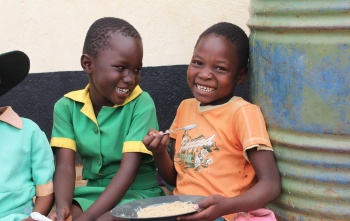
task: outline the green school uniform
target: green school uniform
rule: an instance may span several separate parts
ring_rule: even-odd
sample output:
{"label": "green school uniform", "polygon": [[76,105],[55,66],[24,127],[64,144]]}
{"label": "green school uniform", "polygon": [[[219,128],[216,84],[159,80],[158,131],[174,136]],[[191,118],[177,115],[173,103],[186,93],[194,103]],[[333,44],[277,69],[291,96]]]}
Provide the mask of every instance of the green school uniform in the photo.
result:
{"label": "green school uniform", "polygon": [[67,94],[62,98],[56,102],[54,109],[54,118],[51,142],[51,146],[71,149],[79,153],[83,162],[83,167],[82,176],[89,181],[86,186],[76,188],[74,194],[74,200],[78,202],[84,211],[91,206],[104,190],[119,169],[123,152],[138,152],[146,154],[144,158],[135,180],[119,204],[129,202],[134,200],[164,195],[163,190],[158,186],[156,174],[156,170],[151,152],[146,149],[142,142],[143,137],[147,134],[149,128],[154,128],[158,129],[155,106],[153,101],[147,92],[143,92],[139,86],[137,87],[122,105],[116,105],[112,107],[103,107],[100,111],[96,120],[88,91],[89,85],[83,90],[74,91]]}

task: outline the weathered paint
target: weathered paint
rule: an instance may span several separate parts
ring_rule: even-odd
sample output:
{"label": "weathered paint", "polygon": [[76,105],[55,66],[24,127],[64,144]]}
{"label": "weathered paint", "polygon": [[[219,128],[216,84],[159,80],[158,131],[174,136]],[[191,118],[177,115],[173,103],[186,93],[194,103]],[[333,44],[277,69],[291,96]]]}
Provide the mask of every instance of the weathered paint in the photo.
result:
{"label": "weathered paint", "polygon": [[349,149],[350,137],[342,135],[320,134],[316,134],[297,132],[278,128],[270,127],[269,132],[275,148],[275,155],[278,160],[278,165],[282,178],[283,194],[272,204],[268,206],[275,211],[280,220],[350,220],[350,214],[349,210],[350,206],[350,179],[349,170],[350,166],[349,153]]}
{"label": "weathered paint", "polygon": [[269,134],[275,149],[275,154],[282,179],[282,195],[268,206],[275,211],[279,220],[350,220],[350,87],[350,1],[294,0],[251,0],[249,26],[251,31],[250,38],[250,71],[251,75],[250,90],[252,102],[260,106],[265,117]]}

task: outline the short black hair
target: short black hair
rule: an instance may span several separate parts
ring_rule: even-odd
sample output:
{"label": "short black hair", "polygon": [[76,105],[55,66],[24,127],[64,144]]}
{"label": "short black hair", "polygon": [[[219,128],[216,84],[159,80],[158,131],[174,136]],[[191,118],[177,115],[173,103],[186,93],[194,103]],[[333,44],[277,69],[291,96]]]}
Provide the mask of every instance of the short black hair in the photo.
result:
{"label": "short black hair", "polygon": [[141,37],[139,33],[131,24],[124,20],[119,18],[111,17],[105,17],[97,20],[91,25],[86,35],[83,48],[83,54],[87,54],[91,56],[96,57],[98,50],[105,49],[109,48],[109,39],[112,34],[118,33],[126,37],[138,38],[141,39]]}
{"label": "short black hair", "polygon": [[249,58],[249,39],[246,33],[238,26],[231,23],[225,22],[222,22],[215,24],[210,27],[203,32],[199,37],[196,43],[195,47],[197,47],[197,45],[202,38],[211,34],[217,35],[218,36],[222,36],[229,40],[232,44],[234,44],[237,49],[237,52],[239,56],[240,60],[240,67],[243,68],[247,67]]}

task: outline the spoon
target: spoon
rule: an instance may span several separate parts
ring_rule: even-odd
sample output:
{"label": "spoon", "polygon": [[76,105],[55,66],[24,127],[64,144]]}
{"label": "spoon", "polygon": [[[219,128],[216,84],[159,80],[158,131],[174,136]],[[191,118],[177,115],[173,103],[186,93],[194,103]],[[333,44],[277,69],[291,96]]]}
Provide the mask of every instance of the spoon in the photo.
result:
{"label": "spoon", "polygon": [[52,220],[43,215],[38,212],[33,212],[29,215],[35,220],[38,221],[52,221]]}
{"label": "spoon", "polygon": [[178,128],[174,130],[169,130],[169,131],[164,133],[164,134],[168,134],[176,132],[178,130],[190,130],[198,126],[198,124],[191,124],[193,125],[188,125],[181,128]]}

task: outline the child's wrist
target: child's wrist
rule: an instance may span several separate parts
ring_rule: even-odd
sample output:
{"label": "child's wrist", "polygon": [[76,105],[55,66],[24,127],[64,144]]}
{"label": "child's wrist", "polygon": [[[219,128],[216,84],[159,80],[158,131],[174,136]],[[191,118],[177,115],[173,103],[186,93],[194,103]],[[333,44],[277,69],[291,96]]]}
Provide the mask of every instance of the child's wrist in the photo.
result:
{"label": "child's wrist", "polygon": [[152,151],[153,158],[154,157],[163,157],[164,155],[168,155],[168,153],[166,149],[162,151]]}

